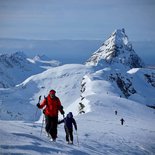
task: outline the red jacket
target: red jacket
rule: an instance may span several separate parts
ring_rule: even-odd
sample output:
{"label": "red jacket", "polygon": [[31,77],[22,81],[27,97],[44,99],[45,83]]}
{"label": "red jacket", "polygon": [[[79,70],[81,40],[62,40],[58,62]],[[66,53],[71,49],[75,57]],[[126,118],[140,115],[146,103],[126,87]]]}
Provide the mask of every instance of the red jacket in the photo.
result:
{"label": "red jacket", "polygon": [[53,117],[57,117],[58,116],[58,112],[59,110],[62,114],[62,108],[61,103],[58,97],[55,96],[55,98],[51,98],[49,94],[46,99],[44,99],[42,103],[41,103],[39,107],[41,110],[44,106],[45,107],[44,112],[45,115]]}

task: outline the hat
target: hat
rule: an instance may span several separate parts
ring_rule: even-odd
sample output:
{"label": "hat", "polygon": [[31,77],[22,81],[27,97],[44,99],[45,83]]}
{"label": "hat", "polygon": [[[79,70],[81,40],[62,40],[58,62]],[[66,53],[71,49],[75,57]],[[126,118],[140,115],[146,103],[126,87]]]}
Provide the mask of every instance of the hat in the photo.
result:
{"label": "hat", "polygon": [[50,90],[49,94],[54,94],[55,96],[56,91],[54,90]]}
{"label": "hat", "polygon": [[67,115],[68,118],[72,118],[73,116],[72,112],[69,112]]}

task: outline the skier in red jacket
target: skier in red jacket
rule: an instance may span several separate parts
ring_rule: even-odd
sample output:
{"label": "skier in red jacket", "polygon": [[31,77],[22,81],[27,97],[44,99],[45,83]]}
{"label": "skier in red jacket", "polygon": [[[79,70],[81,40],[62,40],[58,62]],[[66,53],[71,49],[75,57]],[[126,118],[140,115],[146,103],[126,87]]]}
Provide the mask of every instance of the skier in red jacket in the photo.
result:
{"label": "skier in red jacket", "polygon": [[47,134],[49,134],[50,135],[52,139],[51,140],[55,141],[57,137],[57,132],[58,116],[58,111],[60,111],[62,115],[64,115],[63,106],[62,106],[60,101],[58,97],[54,95],[56,94],[56,91],[55,90],[51,90],[48,95],[42,102],[40,105],[38,102],[37,106],[39,109],[43,109],[41,108],[45,107],[43,111],[43,112],[45,115],[45,119],[46,127],[45,127]]}

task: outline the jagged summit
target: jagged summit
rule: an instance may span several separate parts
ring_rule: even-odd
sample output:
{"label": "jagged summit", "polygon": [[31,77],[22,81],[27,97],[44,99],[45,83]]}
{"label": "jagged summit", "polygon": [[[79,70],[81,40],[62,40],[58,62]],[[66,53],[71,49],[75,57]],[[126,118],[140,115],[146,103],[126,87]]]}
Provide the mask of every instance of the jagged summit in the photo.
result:
{"label": "jagged summit", "polygon": [[109,65],[122,66],[130,68],[140,68],[144,66],[144,64],[137,54],[135,52],[133,48],[132,49],[132,45],[128,40],[128,38],[126,34],[125,33],[125,29],[116,29],[112,34],[103,44],[91,57],[86,63],[87,66],[96,66],[101,67]]}
{"label": "jagged summit", "polygon": [[16,52],[11,54],[0,54],[0,66],[3,66],[3,68],[7,67],[8,68],[13,68],[15,66],[22,67],[23,65],[22,64],[27,62],[26,57],[26,55],[22,52],[18,51],[20,52]]}
{"label": "jagged summit", "polygon": [[119,46],[121,46],[126,45],[130,47],[130,46],[127,35],[125,33],[125,29],[119,29],[115,30],[107,41],[109,41],[113,44],[115,44]]}

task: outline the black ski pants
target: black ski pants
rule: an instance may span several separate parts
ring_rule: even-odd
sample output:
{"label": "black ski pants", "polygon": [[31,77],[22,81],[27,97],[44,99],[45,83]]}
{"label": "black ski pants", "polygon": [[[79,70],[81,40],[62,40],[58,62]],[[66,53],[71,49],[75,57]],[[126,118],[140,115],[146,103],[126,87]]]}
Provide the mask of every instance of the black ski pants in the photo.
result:
{"label": "black ski pants", "polygon": [[73,129],[68,129],[70,128],[65,127],[66,136],[66,140],[67,142],[72,141],[73,143]]}
{"label": "black ski pants", "polygon": [[54,141],[57,137],[57,131],[58,117],[54,117],[48,116],[45,115],[45,122],[46,124],[45,129],[47,133],[51,135],[51,136]]}

